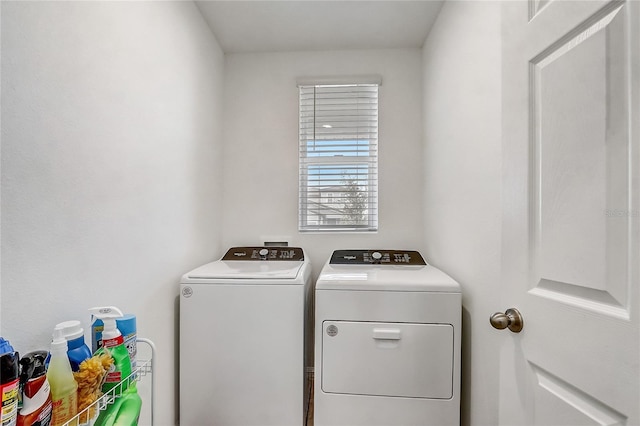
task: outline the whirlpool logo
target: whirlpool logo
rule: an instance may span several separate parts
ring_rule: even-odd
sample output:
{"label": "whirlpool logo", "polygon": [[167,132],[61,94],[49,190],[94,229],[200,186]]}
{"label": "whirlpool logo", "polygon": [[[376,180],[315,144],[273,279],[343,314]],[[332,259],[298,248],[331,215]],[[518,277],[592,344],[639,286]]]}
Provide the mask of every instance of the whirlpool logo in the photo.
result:
{"label": "whirlpool logo", "polygon": [[193,291],[191,287],[184,287],[182,290],[182,296],[186,298],[188,298],[192,296],[193,295]]}

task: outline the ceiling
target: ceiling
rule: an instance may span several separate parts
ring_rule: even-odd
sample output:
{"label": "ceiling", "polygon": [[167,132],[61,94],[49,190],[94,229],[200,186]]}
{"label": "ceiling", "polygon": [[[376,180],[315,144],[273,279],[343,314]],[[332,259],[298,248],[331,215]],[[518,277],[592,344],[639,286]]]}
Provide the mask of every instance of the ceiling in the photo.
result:
{"label": "ceiling", "polygon": [[442,6],[443,0],[396,1],[319,0],[273,1],[269,0],[255,1],[225,1],[209,0],[196,3],[224,51],[228,53],[360,49],[421,47]]}

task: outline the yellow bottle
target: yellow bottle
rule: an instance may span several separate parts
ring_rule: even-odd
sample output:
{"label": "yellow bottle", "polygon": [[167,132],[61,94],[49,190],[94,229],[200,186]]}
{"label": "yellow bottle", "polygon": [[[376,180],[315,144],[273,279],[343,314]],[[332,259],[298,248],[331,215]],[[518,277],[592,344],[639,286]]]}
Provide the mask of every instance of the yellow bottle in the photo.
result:
{"label": "yellow bottle", "polygon": [[[62,327],[57,326],[54,330],[53,339],[51,346],[51,356],[47,373],[47,379],[50,385],[53,406],[50,426],[59,426],[64,424],[76,416],[77,412],[77,383],[74,378],[67,354],[67,344]],[[76,419],[71,425],[77,426],[77,419]]]}

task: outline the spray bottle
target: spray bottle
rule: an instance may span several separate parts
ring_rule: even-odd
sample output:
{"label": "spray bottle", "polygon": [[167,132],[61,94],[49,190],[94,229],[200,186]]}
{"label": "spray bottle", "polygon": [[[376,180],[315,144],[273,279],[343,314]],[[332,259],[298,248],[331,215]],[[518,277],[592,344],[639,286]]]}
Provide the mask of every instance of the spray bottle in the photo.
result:
{"label": "spray bottle", "polygon": [[27,354],[20,359],[21,372],[20,377],[21,388],[23,389],[23,405],[18,415],[17,426],[30,426],[34,425],[49,426],[51,421],[52,411],[52,400],[50,386],[46,376],[46,368],[45,363],[48,353],[47,351],[36,351]]}
{"label": "spray bottle", "polygon": [[[125,347],[128,349],[131,363],[132,371],[136,370],[137,362],[137,345],[136,322],[136,316],[132,314],[125,314],[121,317],[116,319],[116,325],[121,334],[123,335]],[[91,332],[92,348],[93,354],[102,346],[102,333],[105,325],[101,319],[92,317]]]}
{"label": "spray bottle", "polygon": [[[113,390],[116,396],[120,395],[114,403],[101,412],[96,421],[94,426],[110,426],[114,425],[129,426],[137,425],[142,403],[135,386],[135,379],[130,382],[131,364],[128,351],[124,344],[124,339],[116,325],[116,319],[123,316],[122,312],[116,307],[96,307],[89,310],[95,318],[103,320],[104,328],[102,332],[102,343],[100,351],[109,351],[114,360],[114,370],[107,373],[107,376],[102,388],[103,394]],[[120,381],[127,379],[121,386],[116,387]]]}
{"label": "spray bottle", "polygon": [[[77,413],[77,383],[74,378],[69,360],[67,356],[67,342],[64,336],[63,328],[56,326],[53,335],[53,341],[51,344],[51,355],[46,376],[51,388],[51,393],[53,406],[51,422],[51,426],[59,426],[71,420]],[[77,421],[73,421],[73,426],[77,425]]]}
{"label": "spray bottle", "polygon": [[0,397],[2,405],[0,411],[0,424],[3,426],[15,426],[17,421],[19,386],[19,353],[15,351],[9,342],[0,336]]}
{"label": "spray bottle", "polygon": [[[115,387],[124,379],[128,379],[131,373],[131,365],[128,351],[124,344],[124,338],[116,326],[116,319],[123,316],[122,312],[116,307],[94,307],[89,310],[94,317],[102,320],[104,324],[104,328],[102,334],[102,343],[100,351],[108,351],[114,360],[114,368],[108,372],[104,383],[102,387],[102,392],[107,393]],[[129,385],[125,382],[122,389],[118,388],[118,391],[123,391]]]}

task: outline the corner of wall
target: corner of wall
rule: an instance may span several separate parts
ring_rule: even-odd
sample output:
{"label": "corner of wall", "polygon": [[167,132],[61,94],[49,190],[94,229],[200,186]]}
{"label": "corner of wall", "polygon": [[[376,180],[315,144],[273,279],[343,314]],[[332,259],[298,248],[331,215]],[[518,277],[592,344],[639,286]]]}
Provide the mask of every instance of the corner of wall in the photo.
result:
{"label": "corner of wall", "polygon": [[426,254],[432,262],[460,282],[463,290],[463,363],[462,424],[498,424],[499,355],[492,330],[488,325],[487,318],[494,308],[494,295],[499,293],[501,266],[501,148],[501,39],[499,2],[461,1],[446,1],[423,46],[423,95],[424,197]]}

